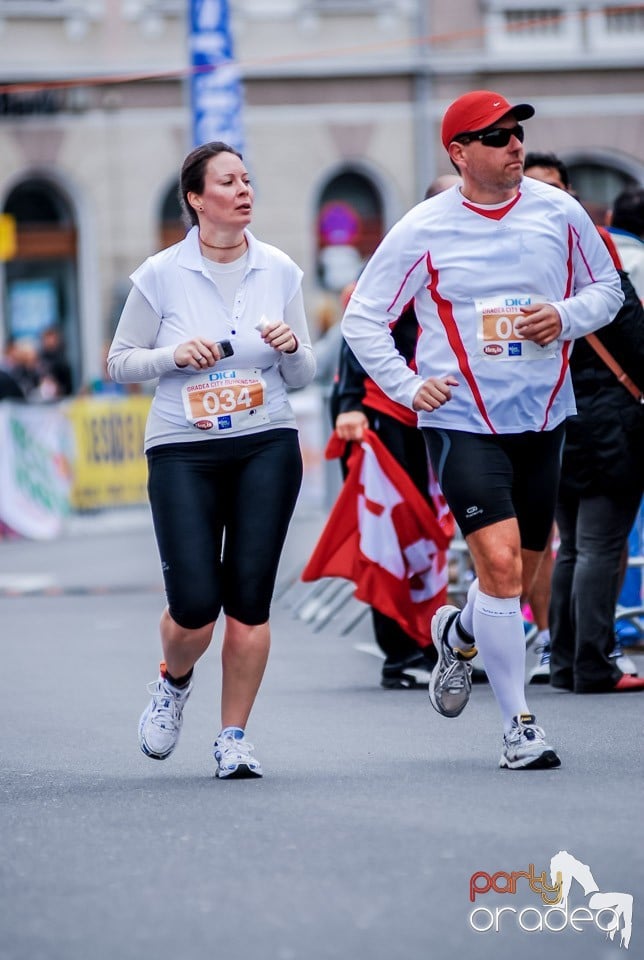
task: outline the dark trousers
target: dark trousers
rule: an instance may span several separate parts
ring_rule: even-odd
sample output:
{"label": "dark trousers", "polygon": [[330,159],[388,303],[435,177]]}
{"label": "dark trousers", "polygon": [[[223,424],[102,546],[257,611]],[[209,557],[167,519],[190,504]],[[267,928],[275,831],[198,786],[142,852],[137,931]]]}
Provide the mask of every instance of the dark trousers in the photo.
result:
{"label": "dark trousers", "polygon": [[[405,470],[424,497],[428,499],[428,490],[429,484],[427,455],[422,434],[417,427],[407,426],[394,418],[372,409],[366,410],[371,427],[388,450]],[[376,642],[384,654],[388,663],[395,664],[418,652],[420,648],[416,641],[403,630],[395,620],[372,608],[372,618]],[[427,638],[429,644],[429,623]]]}
{"label": "dark trousers", "polygon": [[550,609],[551,660],[551,685],[581,693],[606,691],[613,688],[622,674],[608,656],[615,646],[614,617],[619,588],[620,558],[639,507],[640,494],[621,490],[614,498],[605,495],[581,496],[567,492],[560,493],[556,516],[561,542],[553,572]]}

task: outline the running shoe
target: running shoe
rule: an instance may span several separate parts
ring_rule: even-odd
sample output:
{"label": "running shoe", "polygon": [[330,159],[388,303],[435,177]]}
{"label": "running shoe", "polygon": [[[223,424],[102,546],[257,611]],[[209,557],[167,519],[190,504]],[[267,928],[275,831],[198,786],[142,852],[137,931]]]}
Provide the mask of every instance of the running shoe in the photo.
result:
{"label": "running shoe", "polygon": [[539,645],[535,646],[535,652],[539,657],[538,661],[533,667],[530,672],[528,681],[530,684],[541,683],[549,683],[550,679],[550,655],[551,651],[550,644],[547,642]]}
{"label": "running shoe", "polygon": [[615,648],[609,655],[609,657],[623,674],[635,677],[638,677],[638,671],[634,660],[624,650],[620,644],[616,644]]}
{"label": "running shoe", "polygon": [[472,680],[472,666],[470,662],[476,655],[477,650],[474,646],[467,652],[451,648],[447,640],[447,635],[451,625],[460,612],[456,606],[446,605],[438,609],[431,622],[431,635],[438,658],[437,663],[431,674],[429,685],[429,698],[434,709],[442,715],[451,718],[458,716],[468,703],[471,692]]}
{"label": "running shoe", "polygon": [[[247,778],[258,778],[263,776],[261,764],[252,754],[254,747],[245,737],[241,730],[235,732],[231,730],[219,735],[214,744],[213,754],[218,766],[216,776],[220,778],[238,779]],[[235,736],[238,732],[242,736]]]}
{"label": "running shoe", "polygon": [[[383,663],[381,675],[381,686],[385,689],[427,689],[428,685],[426,674],[430,674],[437,660],[433,644],[423,650],[419,650],[410,654],[406,657],[398,659],[387,657]],[[407,671],[411,670],[420,672],[420,676]]]}
{"label": "running shoe", "polygon": [[523,623],[524,634],[526,649],[528,649],[537,637],[539,630],[535,623],[524,618]]}
{"label": "running shoe", "polygon": [[175,687],[161,674],[158,680],[148,684],[147,688],[152,697],[150,703],[141,716],[139,724],[139,742],[142,752],[150,758],[162,760],[168,757],[173,751],[177,744],[183,721],[182,713],[193,686],[192,680],[183,688]]}
{"label": "running shoe", "polygon": [[499,764],[500,768],[511,769],[548,769],[560,766],[561,761],[554,750],[546,741],[543,729],[536,725],[534,714],[523,714],[513,719],[511,731],[504,735],[503,751]]}

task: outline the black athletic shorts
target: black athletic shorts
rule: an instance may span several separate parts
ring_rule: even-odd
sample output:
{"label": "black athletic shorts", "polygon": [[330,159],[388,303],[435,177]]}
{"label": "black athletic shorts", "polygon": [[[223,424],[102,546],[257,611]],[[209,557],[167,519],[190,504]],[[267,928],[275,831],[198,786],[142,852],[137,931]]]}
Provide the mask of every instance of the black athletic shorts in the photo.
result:
{"label": "black athletic shorts", "polygon": [[250,435],[155,446],[148,451],[148,490],[170,614],[179,625],[193,630],[216,620],[221,610],[245,624],[256,625],[267,622],[281,552],[302,481],[302,461],[297,430],[279,428]]}
{"label": "black athletic shorts", "polygon": [[422,429],[431,462],[446,500],[464,537],[479,529],[509,518],[517,518],[523,548],[539,551],[544,549],[553,523],[558,490],[562,450],[565,437],[565,425],[561,424],[553,430],[515,434],[475,434],[461,431],[427,428]]}

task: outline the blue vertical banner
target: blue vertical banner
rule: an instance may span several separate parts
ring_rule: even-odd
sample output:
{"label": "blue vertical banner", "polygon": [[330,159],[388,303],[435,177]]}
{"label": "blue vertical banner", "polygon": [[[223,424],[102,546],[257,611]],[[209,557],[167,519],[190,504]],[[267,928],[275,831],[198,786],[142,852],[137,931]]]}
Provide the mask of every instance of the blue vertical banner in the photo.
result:
{"label": "blue vertical banner", "polygon": [[193,145],[197,146],[210,141],[221,140],[241,151],[243,143],[242,126],[242,89],[238,68],[233,59],[233,47],[230,29],[229,7],[228,0],[190,0],[190,30],[189,43],[191,59],[191,101],[193,121]]}

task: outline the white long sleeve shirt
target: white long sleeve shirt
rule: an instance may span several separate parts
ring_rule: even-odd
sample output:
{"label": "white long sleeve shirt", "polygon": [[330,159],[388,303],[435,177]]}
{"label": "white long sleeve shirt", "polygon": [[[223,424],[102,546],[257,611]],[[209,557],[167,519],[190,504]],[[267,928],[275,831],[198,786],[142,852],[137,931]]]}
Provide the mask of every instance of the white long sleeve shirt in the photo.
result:
{"label": "white long sleeve shirt", "polygon": [[[460,385],[451,388],[452,398],[436,411],[418,413],[419,425],[481,433],[514,433],[552,429],[576,410],[568,362],[573,340],[609,323],[624,302],[620,282],[600,235],[581,205],[564,191],[525,177],[516,199],[494,207],[480,207],[467,201],[456,186],[416,206],[391,229],[364,269],[342,320],[342,334],[368,374],[392,399],[412,408],[414,396],[426,378],[453,375]],[[560,339],[546,349],[522,339],[514,328],[520,305],[546,301],[556,308],[563,324]],[[412,371],[396,350],[388,326],[412,298],[421,330],[416,353],[417,374]]]}
{"label": "white long sleeve shirt", "polygon": [[[232,301],[225,295],[229,282],[225,277],[218,288],[215,268],[201,256],[196,226],[183,241],[147,259],[131,276],[133,287],[120,319],[108,356],[108,372],[116,382],[138,382],[159,378],[146,427],[145,450],[162,443],[192,441],[230,435],[231,429],[226,417],[203,417],[198,427],[186,418],[184,389],[189,379],[201,376],[191,367],[177,367],[173,356],[178,345],[194,337],[231,341],[235,355],[217,362],[206,374],[215,372],[225,377],[254,370],[263,383],[264,410],[267,416],[260,424],[249,420],[246,426],[234,428],[236,436],[279,427],[297,428],[286,389],[306,386],[315,376],[315,362],[305,317],[301,292],[302,271],[285,253],[258,240],[247,230],[248,252]],[[269,321],[286,320],[299,342],[298,349],[290,355],[266,346],[255,326],[264,315]]]}

